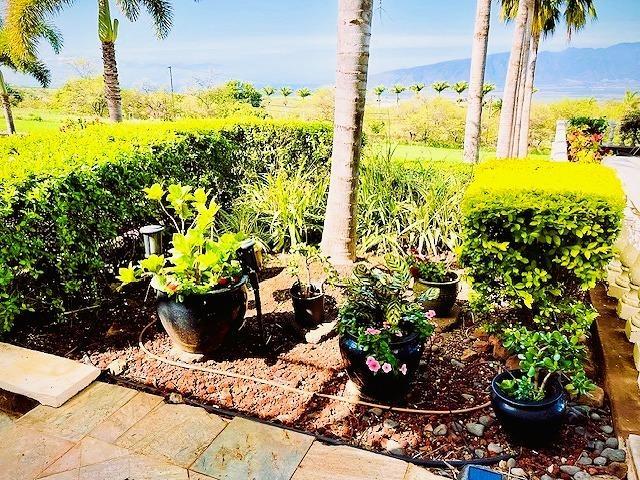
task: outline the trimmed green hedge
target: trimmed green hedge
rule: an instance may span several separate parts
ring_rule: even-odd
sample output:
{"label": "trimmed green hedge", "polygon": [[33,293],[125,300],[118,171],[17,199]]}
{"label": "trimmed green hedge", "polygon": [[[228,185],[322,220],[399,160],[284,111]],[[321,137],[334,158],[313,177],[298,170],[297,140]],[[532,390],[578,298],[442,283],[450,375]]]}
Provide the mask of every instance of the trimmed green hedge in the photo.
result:
{"label": "trimmed green hedge", "polygon": [[320,123],[249,121],[201,121],[107,125],[94,125],[81,129],[0,140],[0,295],[0,330],[10,330],[17,315],[30,310],[45,312],[66,310],[85,305],[99,297],[113,277],[114,268],[135,257],[139,242],[121,235],[152,220],[156,215],[143,199],[142,188],[156,182],[179,182],[212,188],[224,206],[229,207],[244,179],[285,166],[294,169],[304,164],[313,168],[328,168],[332,138],[330,127]]}
{"label": "trimmed green hedge", "polygon": [[460,260],[467,269],[474,289],[479,295],[479,303],[488,309],[496,305],[505,305],[533,310],[537,314],[566,298],[576,296],[580,291],[593,287],[613,255],[612,246],[619,232],[625,203],[623,190],[617,177],[611,169],[599,165],[560,163],[540,161],[500,161],[489,162],[479,167],[473,181],[465,195],[462,207],[464,237]]}

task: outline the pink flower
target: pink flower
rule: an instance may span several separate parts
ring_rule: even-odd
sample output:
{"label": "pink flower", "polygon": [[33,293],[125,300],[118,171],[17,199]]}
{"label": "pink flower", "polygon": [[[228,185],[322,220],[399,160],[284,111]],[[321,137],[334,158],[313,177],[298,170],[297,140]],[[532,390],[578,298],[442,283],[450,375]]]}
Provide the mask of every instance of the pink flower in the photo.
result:
{"label": "pink flower", "polygon": [[379,362],[373,357],[369,356],[366,361],[366,363],[370,371],[374,373],[376,373],[380,370],[381,366]]}
{"label": "pink flower", "polygon": [[382,365],[382,369],[384,373],[388,373],[391,372],[392,368],[392,367],[389,363],[385,363]]}
{"label": "pink flower", "polygon": [[378,329],[372,328],[370,327],[366,329],[366,333],[369,335],[377,335],[381,333],[382,332]]}
{"label": "pink flower", "polygon": [[407,368],[406,364],[404,364],[400,367],[399,371],[404,375],[408,374],[407,373]]}
{"label": "pink flower", "polygon": [[428,319],[432,319],[432,318],[436,317],[436,312],[434,310],[430,310],[426,312],[426,315]]}

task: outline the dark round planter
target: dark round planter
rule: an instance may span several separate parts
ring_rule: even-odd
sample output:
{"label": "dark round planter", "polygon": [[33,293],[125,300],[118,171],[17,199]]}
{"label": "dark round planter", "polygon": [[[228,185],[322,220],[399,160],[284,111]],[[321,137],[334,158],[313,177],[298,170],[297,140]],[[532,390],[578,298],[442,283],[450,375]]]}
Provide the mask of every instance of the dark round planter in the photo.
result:
{"label": "dark round planter", "polygon": [[527,446],[537,446],[547,444],[555,438],[564,423],[567,406],[567,396],[560,380],[556,377],[549,382],[545,399],[541,401],[521,401],[508,397],[500,388],[500,383],[504,380],[522,374],[518,371],[500,373],[493,380],[491,386],[491,400],[492,406],[500,423],[515,442]]}
{"label": "dark round planter", "polygon": [[384,373],[381,369],[376,373],[371,372],[366,363],[369,353],[363,351],[355,336],[348,334],[340,335],[339,342],[340,353],[347,364],[347,370],[351,379],[361,387],[361,393],[379,400],[396,401],[404,399],[409,391],[410,385],[418,369],[424,346],[416,332],[391,343],[391,348],[400,365],[407,364],[407,376],[397,372]]}
{"label": "dark round planter", "polygon": [[203,295],[189,295],[184,297],[182,302],[178,302],[175,297],[170,297],[161,291],[157,293],[157,312],[162,324],[175,346],[187,352],[203,354],[210,352],[218,348],[229,334],[238,330],[244,319],[247,306],[247,277],[243,276],[237,284]]}
{"label": "dark round planter", "polygon": [[300,295],[300,286],[297,281],[290,289],[294,312],[295,320],[299,325],[305,328],[312,328],[317,326],[324,322],[324,294],[322,288],[317,286],[313,285],[314,294],[309,297],[304,297]]}
{"label": "dark round planter", "polygon": [[446,282],[430,282],[416,277],[413,288],[417,297],[428,288],[435,288],[438,292],[438,296],[434,299],[423,302],[423,308],[426,310],[434,310],[437,317],[449,317],[458,295],[460,278],[458,274],[454,272],[450,272],[452,279]]}

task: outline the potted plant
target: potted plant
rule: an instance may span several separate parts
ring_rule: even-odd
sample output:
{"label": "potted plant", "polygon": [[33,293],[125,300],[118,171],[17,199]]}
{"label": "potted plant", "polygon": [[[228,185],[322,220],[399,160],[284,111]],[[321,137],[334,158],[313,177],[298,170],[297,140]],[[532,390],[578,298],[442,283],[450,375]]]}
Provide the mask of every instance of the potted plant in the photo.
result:
{"label": "potted plant", "polygon": [[431,310],[435,311],[437,317],[446,317],[450,315],[457,298],[459,287],[460,278],[458,274],[450,269],[451,260],[444,257],[427,257],[413,253],[410,259],[410,271],[414,279],[413,289],[416,294],[420,295],[429,288],[437,292],[434,298],[424,301],[423,306],[426,310]]}
{"label": "potted plant", "polygon": [[528,445],[537,445],[549,442],[556,435],[563,424],[567,407],[567,393],[574,395],[588,393],[594,386],[585,374],[583,363],[586,353],[581,329],[572,334],[567,331],[554,330],[550,331],[533,331],[525,327],[506,329],[504,333],[504,344],[507,349],[517,354],[520,361],[520,370],[503,372],[494,378],[491,385],[491,403],[498,419],[507,432],[518,442]]}
{"label": "potted plant", "polygon": [[170,185],[166,191],[159,183],[145,190],[148,199],[158,202],[159,206],[176,230],[172,237],[168,257],[154,254],[136,264],[120,269],[118,279],[125,285],[147,278],[151,278],[151,286],[156,291],[158,316],[175,346],[185,351],[195,353],[205,353],[219,347],[229,333],[238,329],[243,321],[247,304],[247,278],[237,257],[237,251],[244,237],[240,234],[225,233],[219,236],[215,235],[213,223],[219,207],[205,190],[179,185]]}
{"label": "potted plant", "polygon": [[[291,250],[291,255],[287,270],[290,275],[296,279],[290,290],[294,310],[295,320],[300,326],[309,328],[317,326],[324,322],[324,284],[334,274],[327,257],[323,255],[317,247],[298,242]],[[327,275],[325,280],[312,280],[312,268],[320,266]]]}
{"label": "potted plant", "polygon": [[364,394],[380,399],[396,400],[405,396],[418,368],[426,339],[432,335],[434,327],[429,321],[436,313],[432,311],[424,312],[420,301],[435,293],[430,290],[424,291],[423,298],[413,299],[406,295],[411,276],[406,261],[402,258],[387,256],[383,266],[369,266],[362,263],[356,265],[353,275],[346,285],[346,300],[339,312],[338,326],[340,351],[347,365],[350,376],[361,387]]}

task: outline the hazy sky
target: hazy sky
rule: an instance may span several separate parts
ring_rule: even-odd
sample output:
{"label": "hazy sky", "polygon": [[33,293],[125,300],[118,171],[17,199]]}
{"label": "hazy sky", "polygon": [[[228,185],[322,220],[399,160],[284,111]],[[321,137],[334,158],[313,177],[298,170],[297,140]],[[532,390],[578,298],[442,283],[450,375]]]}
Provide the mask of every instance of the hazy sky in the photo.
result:
{"label": "hazy sky", "polygon": [[[117,51],[122,84],[128,87],[168,88],[168,64],[173,66],[175,85],[181,89],[199,83],[218,83],[229,78],[238,78],[260,84],[320,85],[333,83],[337,0],[201,0],[197,3],[190,0],[174,0],[174,26],[168,38],[162,41],[155,38],[153,28],[146,16],[134,24],[121,20]],[[377,0],[373,30],[370,71],[374,73],[396,68],[415,66],[470,56],[476,0],[384,0],[379,4]],[[53,71],[53,84],[58,85],[77,74],[71,64],[78,59],[88,60],[97,74],[101,73],[100,51],[97,37],[96,0],[76,0],[76,4],[54,19],[64,35],[65,45],[61,55],[55,56],[46,48],[42,48],[42,55]],[[640,42],[640,0],[596,0],[600,19],[572,38],[571,47],[600,47],[622,42]],[[489,53],[508,51],[512,34],[511,28],[500,23],[498,13],[494,12]],[[542,49],[561,50],[569,45],[562,29],[554,37],[544,42]],[[112,12],[117,19],[122,17],[112,0]],[[12,81],[23,84],[26,80],[10,77]]]}

